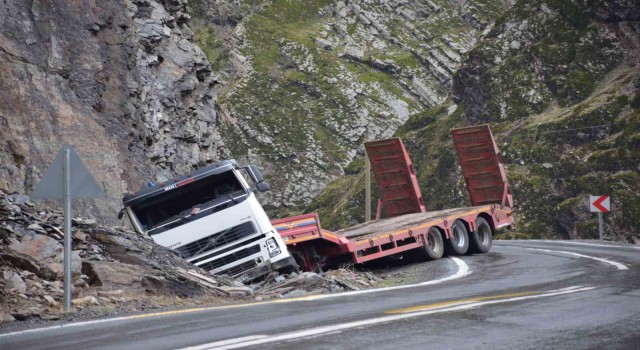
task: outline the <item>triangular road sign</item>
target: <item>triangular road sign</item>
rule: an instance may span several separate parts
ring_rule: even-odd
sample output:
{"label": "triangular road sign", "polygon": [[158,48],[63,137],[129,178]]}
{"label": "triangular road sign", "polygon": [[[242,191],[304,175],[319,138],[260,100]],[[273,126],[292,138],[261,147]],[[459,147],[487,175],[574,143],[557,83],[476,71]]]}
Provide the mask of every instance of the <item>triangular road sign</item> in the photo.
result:
{"label": "triangular road sign", "polygon": [[79,157],[72,145],[65,144],[59,152],[35,188],[31,195],[31,199],[64,199],[64,176],[63,172],[65,157],[65,150],[70,149],[70,154],[69,160],[70,164],[70,195],[71,199],[82,198],[104,198],[104,193]]}

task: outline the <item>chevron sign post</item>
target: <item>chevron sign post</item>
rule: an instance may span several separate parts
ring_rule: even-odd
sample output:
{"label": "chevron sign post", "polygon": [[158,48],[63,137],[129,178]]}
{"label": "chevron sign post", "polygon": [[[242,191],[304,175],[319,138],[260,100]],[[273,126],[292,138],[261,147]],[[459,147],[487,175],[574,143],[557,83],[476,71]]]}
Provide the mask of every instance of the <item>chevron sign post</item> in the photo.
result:
{"label": "chevron sign post", "polygon": [[606,213],[610,212],[610,197],[608,196],[590,196],[590,211],[593,212],[597,212]]}
{"label": "chevron sign post", "polygon": [[610,212],[610,196],[589,196],[590,212],[597,212],[599,221],[599,239],[602,240],[603,232],[603,224],[602,213],[606,213]]}

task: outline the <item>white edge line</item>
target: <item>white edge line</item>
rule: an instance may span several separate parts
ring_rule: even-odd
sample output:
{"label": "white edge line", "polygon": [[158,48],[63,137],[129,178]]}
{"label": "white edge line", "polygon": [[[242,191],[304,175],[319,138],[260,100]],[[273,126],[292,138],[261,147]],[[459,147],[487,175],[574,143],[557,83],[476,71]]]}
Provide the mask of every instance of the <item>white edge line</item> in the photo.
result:
{"label": "white edge line", "polygon": [[[594,289],[596,287],[589,287],[575,286],[558,290],[549,291],[541,294],[525,296],[496,300],[466,303],[450,307],[433,309],[403,314],[385,316],[358,321],[342,323],[334,325],[323,326],[296,331],[272,335],[266,338],[234,343],[227,346],[219,347],[215,347],[219,342],[201,345],[200,350],[209,349],[217,349],[219,350],[240,348],[296,339],[314,336],[349,329],[412,318],[433,314],[454,311],[467,310],[487,305],[547,297],[575,293]],[[232,341],[232,338],[227,341]],[[185,350],[190,348],[180,349]]]}
{"label": "white edge line", "polygon": [[629,249],[640,250],[640,246],[628,245],[608,244],[604,244],[585,242],[576,241],[570,240],[544,240],[528,239],[526,240],[504,240],[494,241],[494,243],[498,243],[519,242],[527,242],[536,243],[540,242],[547,243],[554,243],[575,245],[588,246],[601,247],[621,249]]}
{"label": "white edge line", "polygon": [[603,244],[584,242],[569,241],[563,240],[539,240],[539,242],[552,243],[570,244],[574,245],[591,246],[603,247],[612,248],[619,248],[617,249],[624,248],[631,249],[640,250],[640,247],[634,246],[625,245]]}
{"label": "white edge line", "polygon": [[[356,295],[375,293],[380,292],[394,290],[405,289],[438,284],[464,277],[470,274],[471,272],[468,265],[462,260],[456,257],[451,257],[455,264],[457,265],[458,269],[456,273],[452,275],[438,279],[422,282],[416,284],[396,286],[372,289],[353,291],[331,294],[316,295],[307,297],[305,300],[316,300]],[[286,299],[281,300],[286,302]]]}
{"label": "white edge line", "polygon": [[231,339],[206,344],[197,346],[193,346],[182,349],[184,350],[204,350],[218,347],[231,345],[243,342],[252,341],[262,339],[268,337],[267,335],[251,335],[253,336],[248,336]]}
{"label": "white edge line", "polygon": [[[304,297],[288,299],[279,299],[268,301],[261,303],[232,305],[216,306],[202,308],[198,308],[192,312],[208,311],[225,308],[230,308],[246,306],[250,306],[267,305],[273,303],[284,303],[300,301],[309,301],[340,297],[381,292],[392,290],[405,289],[438,284],[468,276],[471,272],[470,268],[462,259],[455,257],[449,258],[454,261],[458,268],[457,272],[452,275],[438,279],[414,284],[363,290],[338,293],[333,294],[313,295]],[[142,315],[137,315],[88,321],[71,323],[25,330],[2,334],[0,334],[0,338],[38,332],[97,324],[127,320],[141,318]]]}
{"label": "white edge line", "polygon": [[21,331],[12,332],[10,333],[0,334],[0,338],[16,335],[24,334],[57,329],[67,328],[97,324],[111,322],[119,321],[127,319],[131,317],[119,317],[115,318],[105,319],[71,323],[33,329],[29,329]]}
{"label": "white edge line", "polygon": [[528,247],[524,249],[554,253],[559,253],[571,255],[579,257],[586,258],[602,262],[608,264],[612,265],[618,268],[618,270],[628,270],[629,268],[625,265],[617,262],[602,258],[572,252],[555,250],[542,249],[538,248],[528,248]]}

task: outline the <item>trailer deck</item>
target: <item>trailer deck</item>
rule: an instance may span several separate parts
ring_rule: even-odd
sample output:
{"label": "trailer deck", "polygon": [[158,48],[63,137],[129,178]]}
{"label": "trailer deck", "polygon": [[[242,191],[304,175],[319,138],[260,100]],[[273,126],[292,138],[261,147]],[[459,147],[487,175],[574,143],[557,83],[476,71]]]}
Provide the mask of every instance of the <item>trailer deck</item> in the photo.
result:
{"label": "trailer deck", "polygon": [[400,232],[404,232],[409,229],[414,230],[440,224],[446,221],[452,222],[457,218],[469,215],[474,212],[490,211],[488,207],[470,207],[468,208],[458,208],[436,211],[403,215],[401,216],[369,222],[353,226],[342,230],[336,231],[336,234],[354,240],[363,240],[373,238],[385,234],[394,234]]}
{"label": "trailer deck", "polygon": [[500,228],[514,225],[511,194],[499,151],[489,127],[485,125],[452,130],[452,134],[469,193],[472,206],[434,211],[426,211],[413,166],[402,142],[399,138],[369,142],[365,144],[376,182],[380,188],[379,213],[384,209],[385,218],[367,222],[333,232],[321,228],[318,214],[312,213],[271,221],[304,270],[316,270],[348,260],[358,264],[395,254],[426,247],[433,242],[427,236],[436,228],[443,240],[453,241],[454,222],[462,223],[469,235],[477,234],[477,223],[483,221],[490,226],[491,233]]}

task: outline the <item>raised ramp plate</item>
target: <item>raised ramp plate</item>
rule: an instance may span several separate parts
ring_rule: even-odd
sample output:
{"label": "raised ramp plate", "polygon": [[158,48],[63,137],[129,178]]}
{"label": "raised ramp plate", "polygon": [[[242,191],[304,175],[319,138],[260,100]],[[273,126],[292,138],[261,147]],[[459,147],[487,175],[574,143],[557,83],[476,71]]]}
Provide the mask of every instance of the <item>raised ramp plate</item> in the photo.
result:
{"label": "raised ramp plate", "polygon": [[451,130],[453,140],[473,207],[488,204],[500,204],[504,206],[513,207],[513,201],[500,153],[489,126],[482,125]]}
{"label": "raised ramp plate", "polygon": [[400,138],[393,138],[391,139],[381,140],[366,142],[365,146],[375,180],[380,192],[382,207],[386,218],[388,218],[410,213],[416,213],[425,212],[425,204],[418,183],[414,168],[407,152]]}

